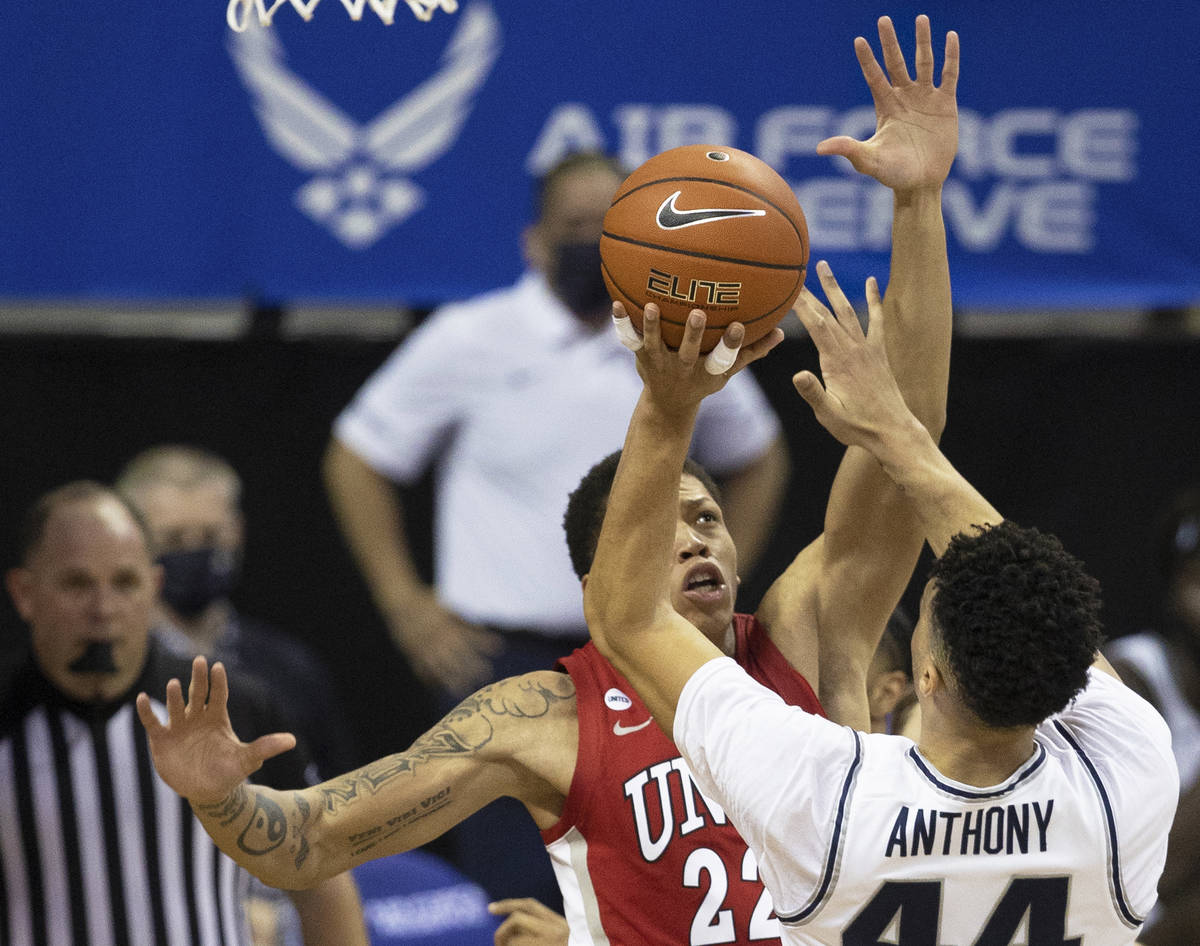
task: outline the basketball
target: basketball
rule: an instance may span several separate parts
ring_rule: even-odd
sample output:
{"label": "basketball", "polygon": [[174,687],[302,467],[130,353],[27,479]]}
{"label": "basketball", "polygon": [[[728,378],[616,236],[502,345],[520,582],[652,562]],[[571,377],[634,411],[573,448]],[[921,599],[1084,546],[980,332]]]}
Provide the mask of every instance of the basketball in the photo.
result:
{"label": "basketball", "polygon": [[679,347],[688,313],[697,307],[708,316],[700,350],[711,351],[730,322],[743,322],[746,345],[768,334],[791,308],[803,284],[810,251],[806,220],[793,190],[769,165],[747,152],[723,146],[691,145],[670,149],[644,162],[620,186],[605,217],[600,245],[603,277],[613,300],[622,302],[636,328],[641,329],[643,307],[652,301],[659,306],[662,337],[668,346]]}

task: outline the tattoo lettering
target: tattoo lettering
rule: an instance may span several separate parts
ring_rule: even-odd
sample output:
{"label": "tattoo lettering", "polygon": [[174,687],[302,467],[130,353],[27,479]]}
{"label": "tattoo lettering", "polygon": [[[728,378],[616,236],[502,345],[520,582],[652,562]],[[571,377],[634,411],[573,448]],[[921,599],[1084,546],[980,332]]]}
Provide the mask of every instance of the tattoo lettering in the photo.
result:
{"label": "tattoo lettering", "polygon": [[[469,697],[414,743],[410,750],[383,758],[322,787],[326,810],[332,813],[349,804],[362,793],[375,794],[386,784],[401,776],[413,774],[420,765],[441,758],[471,755],[486,747],[495,736],[493,721],[501,718],[518,719],[536,719],[547,715],[554,704],[575,698],[575,688],[567,674],[555,674],[556,679],[548,681],[547,675],[540,674],[533,678],[521,677],[491,685]],[[420,811],[413,809],[416,818],[432,813],[427,809]],[[448,799],[438,802],[434,811],[448,803]],[[433,802],[428,800],[421,805],[428,806]]]}
{"label": "tattoo lettering", "polygon": [[363,853],[375,847],[388,838],[402,829],[431,815],[450,803],[451,787],[445,787],[435,794],[423,800],[417,805],[398,815],[388,819],[385,824],[351,836],[347,839],[352,846],[352,855]]}
{"label": "tattoo lettering", "polygon": [[239,836],[238,847],[244,852],[255,855],[262,855],[277,849],[287,838],[287,823],[282,807],[266,798],[260,793],[254,793],[255,806],[250,821]]}

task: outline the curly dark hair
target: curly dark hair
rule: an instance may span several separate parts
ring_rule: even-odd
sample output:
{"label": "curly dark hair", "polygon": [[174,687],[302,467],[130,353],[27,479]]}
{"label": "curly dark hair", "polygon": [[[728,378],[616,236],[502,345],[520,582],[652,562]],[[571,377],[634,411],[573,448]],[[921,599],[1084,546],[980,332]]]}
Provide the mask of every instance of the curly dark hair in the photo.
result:
{"label": "curly dark hair", "polygon": [[932,652],[948,665],[960,698],[989,727],[1033,726],[1063,709],[1085,687],[1087,671],[1104,639],[1099,617],[1101,604],[1099,584],[1053,535],[1007,522],[955,536],[930,572],[936,589],[932,601]]}
{"label": "curly dark hair", "polygon": [[[563,521],[570,558],[577,576],[581,578],[590,571],[607,507],[608,500],[622,452],[618,450],[596,463],[584,476],[569,497]],[[685,462],[682,472],[696,477],[720,506],[721,502],[720,490],[710,475],[700,464],[689,458]]]}

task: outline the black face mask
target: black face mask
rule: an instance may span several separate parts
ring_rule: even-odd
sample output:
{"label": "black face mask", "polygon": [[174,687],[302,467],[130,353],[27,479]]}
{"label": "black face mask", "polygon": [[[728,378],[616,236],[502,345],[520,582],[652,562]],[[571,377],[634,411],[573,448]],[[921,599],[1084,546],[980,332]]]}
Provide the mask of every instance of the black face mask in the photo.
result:
{"label": "black face mask", "polygon": [[599,244],[594,242],[561,243],[554,248],[552,286],[557,296],[575,314],[583,316],[594,315],[600,310],[607,311],[610,304],[610,298],[602,276]]}
{"label": "black face mask", "polygon": [[236,582],[238,569],[235,555],[227,549],[211,546],[170,552],[159,556],[158,563],[164,568],[163,600],[180,616],[190,618],[198,615],[214,602],[227,596],[232,590]]}

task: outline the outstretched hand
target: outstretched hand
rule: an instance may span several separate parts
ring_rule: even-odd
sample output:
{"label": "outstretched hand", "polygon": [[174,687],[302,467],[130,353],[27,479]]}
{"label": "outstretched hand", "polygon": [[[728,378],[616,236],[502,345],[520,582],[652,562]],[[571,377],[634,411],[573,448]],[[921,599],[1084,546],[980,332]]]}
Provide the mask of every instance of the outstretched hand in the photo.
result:
{"label": "outstretched hand", "polygon": [[869,314],[868,332],[864,333],[854,309],[838,285],[827,262],[821,260],[816,270],[832,312],[805,288],[795,307],[817,348],[824,385],[810,371],[801,371],[793,377],[794,386],[813,410],[818,421],[843,444],[875,448],[885,433],[921,425],[906,405],[889,366],[884,341],[884,315],[877,283],[873,276],[865,283]]}
{"label": "outstretched hand", "polygon": [[623,345],[635,351],[638,371],[646,389],[660,407],[670,412],[686,411],[696,406],[705,397],[723,388],[732,376],[773,349],[784,338],[782,329],[776,328],[762,338],[743,348],[744,326],[739,322],[730,323],[716,347],[706,356],[701,356],[700,347],[707,318],[702,310],[694,309],[689,314],[678,351],[670,349],[662,339],[659,308],[652,302],[643,309],[642,335],[636,333],[622,304],[613,302],[614,327]]}
{"label": "outstretched hand", "polygon": [[193,803],[206,804],[221,801],[266,760],[296,746],[295,737],[289,733],[276,733],[262,736],[247,744],[238,739],[232,728],[228,713],[228,680],[223,663],[214,663],[210,676],[206,658],[199,656],[194,659],[186,705],[179,679],[169,680],[166,692],[167,723],[162,723],[153,710],[149,696],[143,692],[138,695],[136,705],[138,715],[147,733],[152,757],[160,777],[176,792]]}
{"label": "outstretched hand", "polygon": [[911,77],[892,22],[887,16],[879,18],[878,28],[886,74],[875,58],[868,41],[860,36],[855,39],[855,51],[875,104],[877,127],[870,139],[861,142],[848,136],[831,137],[817,144],[818,155],[841,155],[850,160],[854,168],[896,191],[941,185],[948,174],[957,150],[957,117],[956,88],[959,70],[959,44],[956,32],[947,32],[940,86],[934,86],[934,59],[929,18],[921,14],[916,21],[915,80]]}

